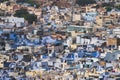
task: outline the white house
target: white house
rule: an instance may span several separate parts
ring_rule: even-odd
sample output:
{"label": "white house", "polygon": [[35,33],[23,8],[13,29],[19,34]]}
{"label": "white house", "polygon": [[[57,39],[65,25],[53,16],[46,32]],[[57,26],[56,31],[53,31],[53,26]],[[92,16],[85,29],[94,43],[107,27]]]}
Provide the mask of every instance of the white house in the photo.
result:
{"label": "white house", "polygon": [[120,45],[118,49],[120,50]]}
{"label": "white house", "polygon": [[113,33],[116,34],[120,35],[120,28],[115,28],[117,29],[113,29]]}
{"label": "white house", "polygon": [[78,44],[82,44],[80,45],[87,44],[85,45],[90,44],[90,38],[85,38],[79,35],[76,37],[76,43]]}
{"label": "white house", "polygon": [[66,45],[69,47],[73,42],[72,38],[70,36],[66,41]]}
{"label": "white house", "polygon": [[112,61],[118,59],[120,59],[120,51],[118,50],[119,51],[115,51],[111,53],[107,53],[105,58],[104,59],[108,61]]}
{"label": "white house", "polygon": [[23,27],[25,22],[25,19],[24,18],[20,18],[11,16],[12,17],[6,17],[5,20],[6,23],[15,23],[16,25],[16,27]]}

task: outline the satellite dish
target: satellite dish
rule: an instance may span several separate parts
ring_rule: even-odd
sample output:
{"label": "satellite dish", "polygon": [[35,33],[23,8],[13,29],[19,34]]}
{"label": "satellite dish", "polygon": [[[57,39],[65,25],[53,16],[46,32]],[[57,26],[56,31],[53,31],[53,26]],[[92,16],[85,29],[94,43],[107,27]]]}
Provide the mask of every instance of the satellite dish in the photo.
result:
{"label": "satellite dish", "polygon": [[9,63],[9,68],[13,68],[17,65],[15,63],[11,63],[10,65]]}

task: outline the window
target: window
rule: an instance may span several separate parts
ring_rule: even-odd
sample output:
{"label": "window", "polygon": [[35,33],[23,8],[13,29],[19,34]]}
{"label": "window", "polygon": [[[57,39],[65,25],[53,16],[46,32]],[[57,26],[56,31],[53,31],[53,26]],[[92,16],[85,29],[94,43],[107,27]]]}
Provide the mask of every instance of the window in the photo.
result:
{"label": "window", "polygon": [[102,19],[102,17],[98,17],[101,19]]}

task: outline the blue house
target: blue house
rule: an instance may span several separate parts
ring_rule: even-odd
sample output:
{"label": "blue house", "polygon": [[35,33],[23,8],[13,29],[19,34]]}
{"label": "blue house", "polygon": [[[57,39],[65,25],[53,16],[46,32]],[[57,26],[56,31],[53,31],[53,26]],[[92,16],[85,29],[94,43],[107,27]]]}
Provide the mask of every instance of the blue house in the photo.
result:
{"label": "blue house", "polygon": [[48,58],[48,54],[43,54],[42,57],[42,59],[44,59]]}
{"label": "blue house", "polygon": [[0,36],[3,32],[3,30],[0,30]]}
{"label": "blue house", "polygon": [[66,56],[66,60],[74,61],[74,58],[75,60],[74,54],[69,54]]}
{"label": "blue house", "polygon": [[17,34],[13,33],[10,33],[9,35],[9,39],[13,40],[17,40]]}
{"label": "blue house", "polygon": [[78,57],[81,58],[83,58],[85,55],[85,51],[84,50],[80,50],[78,53]]}
{"label": "blue house", "polygon": [[74,61],[78,58],[78,54],[76,53],[72,53],[68,54],[65,58],[66,61]]}

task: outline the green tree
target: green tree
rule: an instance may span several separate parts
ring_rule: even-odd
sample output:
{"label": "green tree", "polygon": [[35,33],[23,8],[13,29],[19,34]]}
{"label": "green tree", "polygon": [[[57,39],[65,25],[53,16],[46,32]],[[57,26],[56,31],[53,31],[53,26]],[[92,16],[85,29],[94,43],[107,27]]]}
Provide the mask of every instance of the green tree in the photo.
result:
{"label": "green tree", "polygon": [[6,1],[10,1],[8,0],[0,0],[0,3],[2,3]]}
{"label": "green tree", "polygon": [[120,5],[118,5],[114,7],[117,9],[120,10]]}
{"label": "green tree", "polygon": [[33,23],[34,20],[36,22],[37,20],[37,16],[33,14],[29,14],[27,15],[26,16],[26,21],[27,19],[29,23]]}
{"label": "green tree", "polygon": [[109,7],[107,6],[111,7],[114,7],[114,3],[110,2],[112,3],[102,3],[102,7]]}
{"label": "green tree", "polygon": [[89,4],[93,4],[97,2],[94,0],[76,0],[76,4],[81,5],[79,6],[84,6]]}
{"label": "green tree", "polygon": [[20,3],[27,3],[31,5],[32,6],[36,5],[36,7],[37,9],[40,5],[33,0],[18,0],[15,2]]}
{"label": "green tree", "polygon": [[112,10],[113,9],[109,6],[106,7],[107,12]]}
{"label": "green tree", "polygon": [[107,12],[112,10],[113,6],[114,8],[114,3],[112,2],[110,3],[102,3],[102,7],[105,7]]}
{"label": "green tree", "polygon": [[20,17],[24,17],[22,16],[26,17],[24,16],[29,14],[27,10],[28,9],[21,8],[19,11],[18,9],[14,15],[15,16]]}
{"label": "green tree", "polygon": [[15,2],[19,3],[23,3],[34,4],[35,3],[34,0],[18,0]]}
{"label": "green tree", "polygon": [[14,15],[16,17],[21,17],[25,18],[25,20],[29,21],[27,22],[31,24],[35,21],[36,23],[37,19],[37,16],[33,14],[28,14],[30,13],[26,10],[28,9],[24,9],[22,7],[19,11],[18,9]]}

